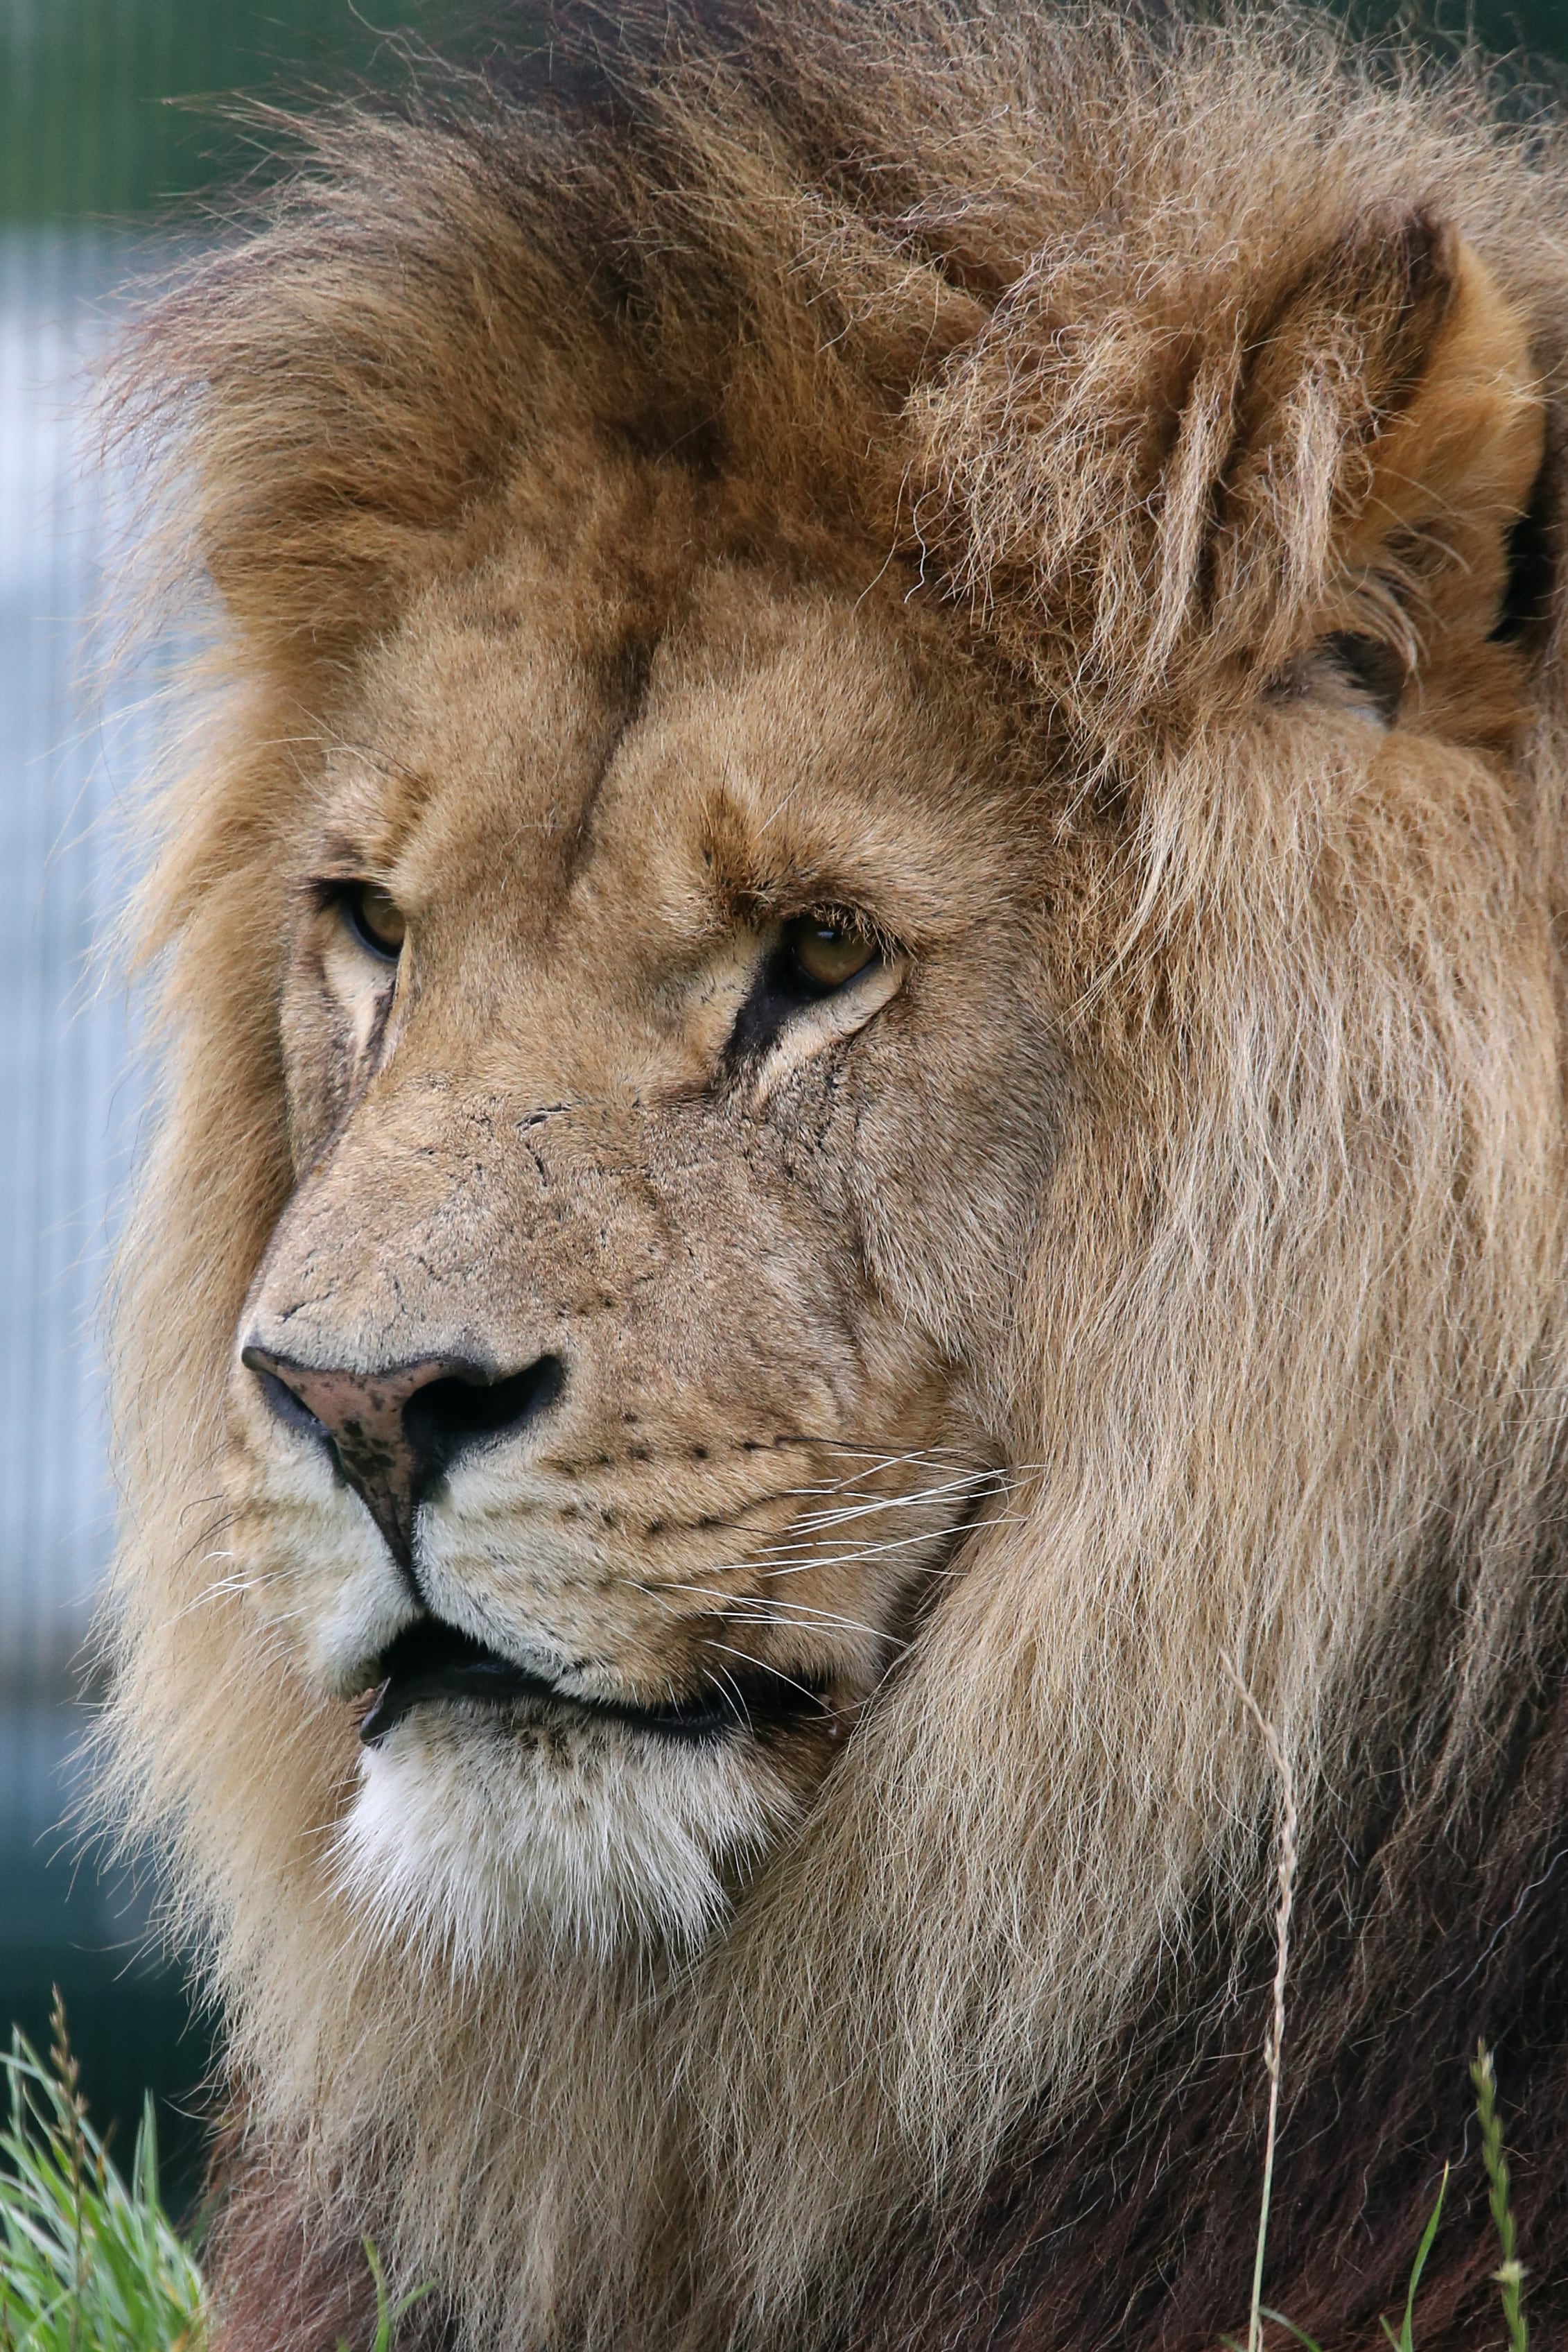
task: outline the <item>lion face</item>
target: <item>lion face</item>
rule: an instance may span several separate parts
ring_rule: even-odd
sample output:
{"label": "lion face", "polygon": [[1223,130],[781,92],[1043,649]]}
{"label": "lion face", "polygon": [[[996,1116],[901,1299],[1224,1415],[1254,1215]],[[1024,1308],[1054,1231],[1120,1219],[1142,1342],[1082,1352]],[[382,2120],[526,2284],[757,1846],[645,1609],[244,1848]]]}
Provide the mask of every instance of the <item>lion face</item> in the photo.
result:
{"label": "lion face", "polygon": [[[1000,1454],[994,1371],[959,1334],[1003,1335],[1002,1282],[1049,1150],[1051,1052],[1040,1034],[1032,920],[1009,895],[1009,793],[988,745],[983,692],[882,618],[716,558],[632,612],[605,577],[634,524],[627,503],[548,542],[532,530],[427,596],[368,667],[357,725],[340,731],[287,847],[290,951],[280,1019],[297,1181],[239,1321],[230,1384],[229,1505],[250,1599],[295,1671],[363,1721],[359,1781],[338,1834],[340,1869],[377,1921],[474,1955],[538,1927],[604,1948],[631,1932],[690,1944],[723,1911],[727,1889],[800,1816],[904,1643],[957,1537],[988,1506]],[[690,514],[645,515],[640,531],[689,536]]]}

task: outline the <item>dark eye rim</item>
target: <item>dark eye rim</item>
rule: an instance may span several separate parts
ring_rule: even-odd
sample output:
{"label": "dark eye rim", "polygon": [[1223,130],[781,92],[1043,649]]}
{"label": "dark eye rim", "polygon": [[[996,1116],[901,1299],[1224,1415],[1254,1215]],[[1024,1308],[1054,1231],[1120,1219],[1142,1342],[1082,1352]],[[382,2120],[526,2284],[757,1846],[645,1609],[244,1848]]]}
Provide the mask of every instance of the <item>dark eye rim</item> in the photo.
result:
{"label": "dark eye rim", "polygon": [[332,882],[325,887],[325,901],[337,910],[358,944],[375,960],[390,967],[395,967],[401,959],[403,943],[389,944],[371,929],[365,918],[361,901],[365,892],[382,887],[361,879]]}
{"label": "dark eye rim", "polygon": [[[789,972],[805,1003],[821,1001],[851,988],[873,969],[889,961],[888,945],[871,926],[850,911],[835,908],[808,911],[790,919],[783,928],[778,952],[788,961]],[[864,944],[868,951],[865,961],[837,982],[823,982],[807,969],[800,958],[797,937],[808,929],[832,929]]]}
{"label": "dark eye rim", "polygon": [[[837,908],[805,910],[786,921],[760,966],[752,987],[737,1017],[725,1055],[726,1066],[736,1072],[768,1051],[777,1041],[794,1016],[814,1005],[851,992],[873,973],[903,960],[904,951],[875,925],[852,909]],[[790,936],[797,924],[841,927],[866,940],[873,951],[865,963],[840,982],[825,983],[818,981],[797,961]]]}

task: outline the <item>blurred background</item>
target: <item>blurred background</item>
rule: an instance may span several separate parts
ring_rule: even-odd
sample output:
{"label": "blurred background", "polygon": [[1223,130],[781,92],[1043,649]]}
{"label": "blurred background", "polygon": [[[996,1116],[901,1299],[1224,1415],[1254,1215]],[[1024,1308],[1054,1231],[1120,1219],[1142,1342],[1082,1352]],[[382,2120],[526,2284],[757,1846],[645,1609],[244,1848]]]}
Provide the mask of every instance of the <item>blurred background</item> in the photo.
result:
{"label": "blurred background", "polygon": [[93,462],[92,378],[131,289],[214,229],[204,203],[257,164],[252,136],[225,112],[229,94],[299,99],[395,70],[399,29],[440,37],[447,12],[431,0],[0,0],[0,2035],[14,2020],[39,2046],[47,2040],[51,1986],[60,1987],[92,2111],[128,2156],[144,2085],[158,2092],[169,2185],[177,2198],[195,2180],[200,2136],[190,2114],[209,2055],[174,1962],[148,1937],[149,1890],[99,1864],[70,1829],[82,1776],[73,1759],[92,1699],[80,1653],[112,1533],[99,1327],[99,1297],[141,1105],[131,1007],[103,943],[131,877],[121,819],[158,748],[160,665],[152,658],[104,696],[91,674],[114,614],[109,568],[125,490]]}
{"label": "blurred background", "polygon": [[[93,1696],[80,1653],[112,1533],[98,1319],[106,1262],[136,1144],[141,1101],[133,1008],[103,944],[132,876],[121,822],[158,748],[160,669],[154,657],[107,695],[91,683],[92,625],[113,614],[110,562],[126,488],[93,463],[91,376],[135,288],[213,230],[210,200],[259,164],[255,137],[225,106],[234,94],[298,100],[400,71],[398,35],[449,41],[457,7],[442,0],[0,0],[0,2033],[12,2020],[44,2042],[52,1985],[61,1988],[92,2111],[128,2152],[144,2085],[156,2090],[174,2201],[191,2194],[199,2164],[198,2091],[210,2054],[177,1964],[148,1937],[149,1892],[83,1853],[69,1826],[81,1777],[73,1757]],[[1559,82],[1568,53],[1568,0],[1455,9],[1446,25]]]}

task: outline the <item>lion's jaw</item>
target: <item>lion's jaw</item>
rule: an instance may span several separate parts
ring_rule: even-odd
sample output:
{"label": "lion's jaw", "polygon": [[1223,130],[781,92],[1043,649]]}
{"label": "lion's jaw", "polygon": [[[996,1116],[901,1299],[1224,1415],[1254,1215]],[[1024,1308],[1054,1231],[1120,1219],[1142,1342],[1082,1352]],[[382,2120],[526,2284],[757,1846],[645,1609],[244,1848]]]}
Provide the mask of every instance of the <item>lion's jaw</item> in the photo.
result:
{"label": "lion's jaw", "polygon": [[[240,1321],[231,1386],[230,1497],[249,1601],[294,1675],[346,1713],[392,1675],[329,1848],[365,1929],[465,1969],[502,1961],[521,1939],[608,1949],[629,1937],[688,1948],[721,1920],[744,1877],[801,1816],[989,1487],[998,1450],[948,1332],[986,1292],[1010,1206],[1038,1192],[1039,1168],[1007,1165],[1006,1126],[1034,1162],[1048,1118],[999,1123],[997,1165],[967,1152],[947,1168],[940,1075],[913,1101],[904,1076],[938,991],[903,991],[904,941],[955,940],[998,905],[994,860],[955,861],[939,714],[879,648],[762,592],[721,580],[697,650],[661,652],[632,710],[614,645],[533,619],[536,559],[524,549],[417,614],[369,685],[361,740],[338,755],[294,854],[295,946],[283,1016],[298,1180]],[[392,1525],[341,1430],[310,1423],[322,1382],[455,1360],[497,1381],[547,1367],[541,1407],[463,1447]],[[820,907],[852,907],[889,943],[847,989],[758,1015],[782,923]],[[325,884],[359,874],[384,885],[410,923],[401,960],[374,964]],[[411,1700],[420,1640],[457,1641],[518,1678],[497,1699],[465,1681]],[[993,1018],[1017,1065],[957,1074],[1002,1107],[1041,1081],[1048,1056]],[[943,1194],[956,1182],[984,1205],[966,1263]],[[897,1259],[878,1239],[896,1197]],[[922,1247],[921,1190],[942,1244]]]}

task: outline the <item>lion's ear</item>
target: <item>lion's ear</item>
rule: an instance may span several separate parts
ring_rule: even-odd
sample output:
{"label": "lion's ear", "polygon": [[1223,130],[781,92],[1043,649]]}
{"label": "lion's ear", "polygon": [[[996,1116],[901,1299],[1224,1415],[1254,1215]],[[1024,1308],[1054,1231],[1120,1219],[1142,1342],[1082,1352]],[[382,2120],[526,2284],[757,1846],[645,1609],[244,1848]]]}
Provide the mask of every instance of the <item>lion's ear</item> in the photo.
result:
{"label": "lion's ear", "polygon": [[1464,240],[1425,211],[1364,214],[1304,257],[1292,235],[1221,241],[1199,259],[1145,271],[1129,300],[1124,259],[1094,245],[1030,274],[925,403],[915,510],[927,577],[936,562],[1027,662],[1065,719],[1128,773],[1150,741],[1254,706],[1258,693],[1329,667],[1348,648],[1383,715],[1471,740],[1499,740],[1519,719],[1528,665],[1506,634],[1519,618],[1510,583],[1542,470],[1543,406],[1524,318]]}
{"label": "lion's ear", "polygon": [[1518,649],[1545,603],[1545,526],[1540,500],[1544,455],[1544,408],[1524,319],[1477,254],[1456,235],[1417,215],[1391,229],[1366,232],[1342,261],[1343,317],[1360,331],[1364,402],[1360,449],[1347,446],[1331,512],[1323,605],[1314,619],[1322,639],[1384,647],[1385,715],[1406,726],[1470,742],[1504,738],[1518,722],[1526,667]]}

